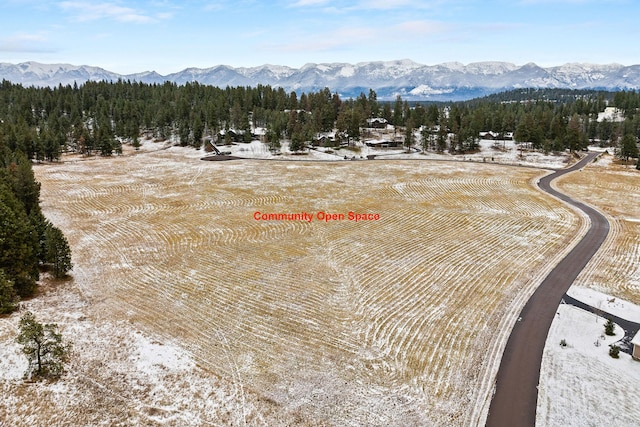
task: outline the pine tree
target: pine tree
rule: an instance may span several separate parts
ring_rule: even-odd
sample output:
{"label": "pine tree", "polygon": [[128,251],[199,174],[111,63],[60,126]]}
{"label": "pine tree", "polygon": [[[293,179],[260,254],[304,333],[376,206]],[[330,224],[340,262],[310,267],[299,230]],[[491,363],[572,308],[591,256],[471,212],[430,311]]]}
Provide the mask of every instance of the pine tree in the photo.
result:
{"label": "pine tree", "polygon": [[429,126],[424,126],[420,132],[421,136],[421,146],[424,151],[429,151],[427,150],[433,149],[434,142],[435,140],[434,135],[433,135]]}
{"label": "pine tree", "polygon": [[618,359],[619,357],[620,347],[616,345],[612,345],[610,346],[609,355],[613,358]]}
{"label": "pine tree", "polygon": [[583,133],[579,117],[575,113],[569,121],[567,127],[567,131],[565,137],[566,141],[566,145],[572,152],[580,149],[585,146],[585,137]]}
{"label": "pine tree", "polygon": [[53,269],[54,277],[59,278],[65,277],[67,274],[73,267],[71,259],[71,252],[67,240],[61,231],[50,223],[47,223],[45,235],[46,259],[47,263],[52,263]]}
{"label": "pine tree", "polygon": [[401,126],[404,124],[403,109],[403,105],[401,97],[398,95],[396,98],[394,105],[393,112],[393,124],[396,128]]}
{"label": "pine tree", "polygon": [[12,281],[9,280],[4,273],[4,271],[0,269],[0,314],[7,314],[12,312],[16,309],[19,298],[16,293]]}
{"label": "pine tree", "polygon": [[289,146],[289,150],[293,152],[297,152],[303,150],[304,146],[302,139],[302,135],[300,131],[296,130],[292,134]]}
{"label": "pine tree", "polygon": [[411,147],[415,144],[414,127],[414,123],[412,119],[409,119],[406,124],[405,133],[404,144],[407,149],[411,149]]}
{"label": "pine tree", "polygon": [[614,331],[615,327],[615,325],[613,321],[609,318],[606,323],[604,327],[605,327],[605,334],[609,336],[611,336],[615,335]]}
{"label": "pine tree", "polygon": [[630,158],[638,158],[639,154],[636,138],[633,134],[628,133],[624,135],[620,143],[620,147],[619,156],[627,162]]}
{"label": "pine tree", "polygon": [[199,115],[197,115],[194,120],[193,125],[193,143],[192,143],[195,148],[200,148],[202,145],[202,141],[204,129],[204,125]]}
{"label": "pine tree", "polygon": [[25,378],[42,378],[46,377],[55,378],[59,377],[64,371],[64,364],[68,359],[70,349],[70,345],[64,342],[56,324],[42,324],[37,321],[32,312],[27,312],[21,318],[19,324],[19,333],[16,341],[22,345],[22,352],[27,357],[28,363],[28,367],[25,373]]}
{"label": "pine tree", "polygon": [[37,233],[16,197],[4,185],[0,185],[0,268],[13,283],[16,291],[20,296],[30,296],[35,289],[35,282],[39,275],[37,258],[39,242]]}

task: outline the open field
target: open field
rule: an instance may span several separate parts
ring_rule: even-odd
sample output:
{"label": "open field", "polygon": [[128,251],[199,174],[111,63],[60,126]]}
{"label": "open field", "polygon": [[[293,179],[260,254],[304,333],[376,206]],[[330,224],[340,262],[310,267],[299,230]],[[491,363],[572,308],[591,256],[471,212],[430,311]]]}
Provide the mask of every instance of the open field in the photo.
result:
{"label": "open field", "polygon": [[632,166],[623,166],[615,163],[612,155],[605,155],[596,162],[578,174],[571,174],[562,178],[556,183],[556,187],[567,194],[598,208],[608,217],[611,227],[610,234],[600,250],[577,279],[575,284],[593,289],[608,295],[621,298],[636,304],[640,304],[640,173]]}
{"label": "open field", "polygon": [[[191,411],[198,412],[197,400],[219,397],[229,414],[211,411],[204,424],[225,425],[473,425],[484,420],[502,348],[520,307],[564,251],[578,239],[587,224],[576,212],[535,189],[533,183],[544,171],[483,164],[403,161],[385,162],[300,163],[255,161],[201,162],[190,151],[173,149],[124,158],[104,159],[35,167],[46,214],[65,231],[74,252],[74,281],[66,286],[76,289],[87,306],[85,313],[98,330],[113,323],[124,330],[122,347],[128,348],[127,324],[156,340],[181,347],[200,373],[207,372],[221,392],[205,396],[189,387],[169,393],[177,400],[193,398]],[[352,212],[380,214],[378,221],[318,221],[317,212],[344,213]],[[312,213],[313,221],[256,221],[253,213]],[[155,416],[159,423],[176,418],[169,400]],[[117,405],[104,405],[105,420],[122,419]],[[85,376],[99,375],[102,388],[111,389],[108,373],[85,371]],[[55,318],[74,341],[74,323]],[[141,416],[137,405],[128,408],[131,419]]]}
{"label": "open field", "polygon": [[[594,343],[602,333],[604,318],[598,318],[598,323],[594,323],[595,315],[572,307],[561,306],[550,330],[544,353],[539,390],[537,425],[544,426],[564,425],[569,426],[602,425],[614,419],[618,425],[637,425],[640,413],[633,391],[640,376],[640,363],[633,361],[628,354],[622,353],[619,360],[609,358],[607,344],[620,339],[623,335],[620,330],[615,338],[596,347]],[[640,171],[617,164],[611,155],[603,155],[599,160],[579,173],[567,175],[559,179],[556,186],[559,190],[600,209],[609,218],[610,232],[602,247],[578,277],[568,293],[582,301],[602,310],[636,322],[640,321],[640,230]],[[562,338],[570,344],[567,349],[561,349],[558,344]]]}

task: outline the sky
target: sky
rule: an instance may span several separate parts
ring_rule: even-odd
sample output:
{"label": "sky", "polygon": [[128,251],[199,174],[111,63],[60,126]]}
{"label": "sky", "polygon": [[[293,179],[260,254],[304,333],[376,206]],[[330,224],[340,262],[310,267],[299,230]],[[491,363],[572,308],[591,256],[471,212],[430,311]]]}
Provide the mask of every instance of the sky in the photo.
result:
{"label": "sky", "polygon": [[455,61],[465,64],[484,61],[503,61],[521,65],[532,62],[544,67],[574,62],[601,64],[616,63],[627,65],[640,64],[640,0],[394,0],[285,0],[265,1],[243,0],[142,0],[136,1],[102,0],[3,0],[0,4],[0,62],[17,63],[29,61],[97,66],[123,74],[154,70],[165,75],[188,67],[207,68],[222,64],[237,67],[248,67],[269,64],[298,68],[308,63],[352,63],[409,59],[426,66]]}

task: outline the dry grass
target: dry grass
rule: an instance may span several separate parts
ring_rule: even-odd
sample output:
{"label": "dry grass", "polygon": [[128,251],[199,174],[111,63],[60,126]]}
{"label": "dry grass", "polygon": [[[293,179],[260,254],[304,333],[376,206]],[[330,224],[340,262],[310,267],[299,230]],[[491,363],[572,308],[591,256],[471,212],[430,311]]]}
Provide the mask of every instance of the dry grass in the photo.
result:
{"label": "dry grass", "polygon": [[[74,283],[69,285],[79,289],[96,324],[126,321],[158,339],[180,343],[204,369],[218,376],[235,411],[228,420],[212,419],[213,424],[408,425],[474,425],[483,420],[503,345],[518,312],[551,265],[584,230],[585,222],[573,210],[535,190],[532,183],[542,172],[523,168],[436,162],[353,162],[329,164],[251,161],[243,162],[202,162],[175,149],[137,156],[36,167],[45,212],[66,232],[74,252]],[[253,220],[253,212],[379,212],[381,220],[373,222],[262,222]],[[131,406],[128,416],[135,420],[141,409]]]}
{"label": "dry grass", "polygon": [[588,203],[604,212],[610,222],[611,232],[602,248],[587,267],[577,279],[576,284],[594,289],[606,294],[615,296],[640,305],[640,172],[633,166],[618,165],[611,155],[604,155],[601,159],[584,169],[581,173],[571,174],[563,178],[557,185],[564,192]]}

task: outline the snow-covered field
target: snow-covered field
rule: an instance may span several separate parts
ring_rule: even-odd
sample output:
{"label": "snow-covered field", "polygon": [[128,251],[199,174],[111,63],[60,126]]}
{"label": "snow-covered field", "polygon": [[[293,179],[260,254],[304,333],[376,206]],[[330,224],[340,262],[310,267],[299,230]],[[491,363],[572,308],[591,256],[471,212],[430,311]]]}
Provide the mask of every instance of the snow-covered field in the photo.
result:
{"label": "snow-covered field", "polygon": [[[490,164],[489,153],[457,162],[411,161],[268,162],[260,161],[202,162],[203,152],[145,140],[139,154],[125,149],[127,156],[36,166],[36,175],[42,183],[43,210],[66,233],[74,252],[74,281],[45,289],[42,295],[23,304],[42,320],[58,323],[75,348],[68,375],[59,383],[25,384],[20,380],[21,362],[14,341],[18,315],[0,319],[0,386],[4,397],[0,410],[0,424],[43,425],[478,425],[484,420],[502,349],[515,318],[529,295],[561,255],[584,232],[585,222],[571,209],[534,188],[543,171]],[[254,212],[344,212],[350,211],[380,213],[379,221],[267,221],[254,220]],[[268,159],[263,144],[233,145],[234,155]],[[567,158],[538,156],[530,163],[545,168],[564,167]],[[314,159],[314,152],[306,156],[276,156],[291,160]],[[518,156],[505,158],[504,163],[519,164]]]}
{"label": "snow-covered field", "polygon": [[[268,401],[260,400],[248,390],[241,391],[196,365],[191,356],[175,344],[161,343],[142,333],[129,323],[120,321],[101,322],[91,318],[91,307],[73,287],[65,283],[49,286],[38,298],[24,303],[24,307],[37,313],[41,321],[56,321],[67,336],[73,336],[74,353],[68,374],[58,383],[25,384],[20,380],[26,364],[17,347],[10,338],[17,333],[17,316],[0,320],[0,383],[3,399],[0,408],[0,426],[128,425],[245,425],[273,425],[283,424],[274,408],[264,411]],[[640,418],[640,411],[632,394],[640,377],[640,364],[622,352],[617,361],[608,356],[608,345],[620,339],[623,332],[617,327],[615,336],[602,338],[604,319],[594,314],[563,304],[549,334],[542,367],[537,426],[603,426],[615,419],[614,425],[635,426]],[[626,301],[608,302],[613,298],[582,288],[572,288],[571,295],[581,300],[604,306],[614,314],[629,318],[640,318],[640,308]],[[568,347],[562,348],[559,344],[564,338]]]}
{"label": "snow-covered field", "polygon": [[323,161],[362,160],[374,155],[377,160],[440,160],[489,163],[555,169],[566,167],[569,162],[573,160],[567,155],[544,154],[540,152],[526,150],[520,151],[519,146],[513,141],[480,140],[481,150],[475,153],[460,155],[452,155],[447,153],[423,152],[412,151],[408,154],[404,148],[380,148],[370,147],[361,142],[354,143],[354,148],[319,148],[307,150],[300,154],[291,154],[288,150],[288,142],[282,142],[281,154],[275,155],[269,151],[266,145],[258,141],[245,144],[241,143],[229,146],[220,147],[221,151],[230,151],[232,155],[244,158],[263,159]]}
{"label": "snow-covered field", "polygon": [[193,358],[181,348],[179,341],[171,343],[164,337],[162,342],[138,330],[136,326],[122,318],[100,319],[95,316],[93,304],[88,301],[73,282],[46,282],[37,297],[22,303],[22,309],[34,312],[39,321],[57,323],[64,337],[72,342],[72,355],[65,374],[59,381],[30,383],[22,381],[22,375],[26,367],[26,361],[15,341],[20,313],[0,319],[0,426],[12,427],[57,426],[139,426],[281,425],[277,413],[271,410],[273,406],[248,391],[240,390],[233,384],[198,366]]}
{"label": "snow-covered field", "polygon": [[[609,356],[609,345],[621,339],[624,334],[620,327],[616,325],[615,336],[611,337],[604,335],[604,327],[605,319],[587,311],[568,305],[561,305],[549,331],[541,368],[536,425],[540,427],[571,426],[640,426],[640,408],[636,395],[640,378],[640,362],[633,360],[630,355],[620,352],[620,359],[615,359]],[[627,306],[622,312],[612,314],[629,314],[630,303],[621,301],[619,306]],[[640,309],[635,305],[634,318],[640,316]],[[594,296],[578,290],[577,296]],[[561,340],[566,340],[567,347],[560,346]]]}

